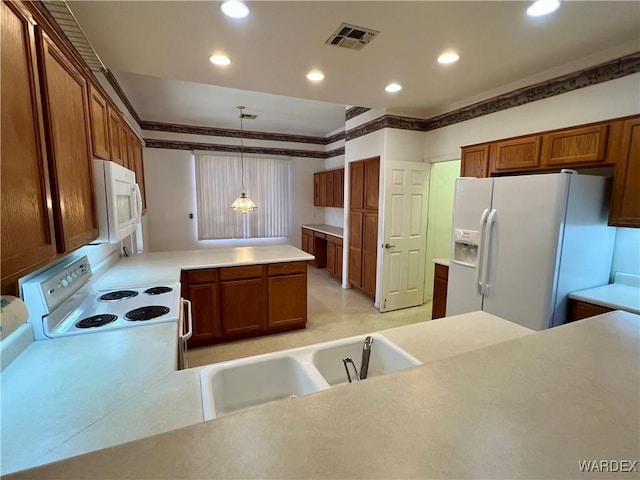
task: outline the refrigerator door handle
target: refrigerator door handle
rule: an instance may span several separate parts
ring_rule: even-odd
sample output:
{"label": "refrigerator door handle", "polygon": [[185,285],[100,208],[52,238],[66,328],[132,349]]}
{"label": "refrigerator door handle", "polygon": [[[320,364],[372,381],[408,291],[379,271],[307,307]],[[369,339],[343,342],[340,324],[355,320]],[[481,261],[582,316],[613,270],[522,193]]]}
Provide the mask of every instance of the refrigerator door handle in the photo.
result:
{"label": "refrigerator door handle", "polygon": [[483,284],[481,278],[481,273],[483,269],[483,253],[484,239],[486,224],[487,216],[489,213],[489,209],[485,209],[481,216],[481,227],[480,242],[478,252],[476,270],[476,276],[475,280],[476,286],[482,294],[483,291]]}
{"label": "refrigerator door handle", "polygon": [[483,295],[489,295],[490,285],[489,281],[490,271],[489,267],[490,263],[490,257],[491,245],[493,240],[493,236],[492,232],[495,219],[497,213],[497,209],[492,209],[487,219],[486,246],[484,249],[483,263],[482,282]]}

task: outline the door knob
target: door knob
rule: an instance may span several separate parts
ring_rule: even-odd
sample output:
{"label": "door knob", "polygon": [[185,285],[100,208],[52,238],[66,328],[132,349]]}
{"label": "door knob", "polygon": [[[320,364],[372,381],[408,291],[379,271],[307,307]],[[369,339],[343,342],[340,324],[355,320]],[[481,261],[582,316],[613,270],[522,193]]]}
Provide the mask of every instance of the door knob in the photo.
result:
{"label": "door knob", "polygon": [[385,249],[395,248],[395,245],[390,245],[389,243],[385,243],[384,246]]}

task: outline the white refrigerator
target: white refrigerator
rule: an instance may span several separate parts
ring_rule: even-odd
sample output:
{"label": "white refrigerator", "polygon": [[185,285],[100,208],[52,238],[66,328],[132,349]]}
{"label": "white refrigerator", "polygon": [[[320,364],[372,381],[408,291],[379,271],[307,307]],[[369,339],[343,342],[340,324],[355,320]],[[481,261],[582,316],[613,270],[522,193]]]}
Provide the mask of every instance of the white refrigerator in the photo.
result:
{"label": "white refrigerator", "polygon": [[447,316],[482,310],[535,330],[541,330],[565,323],[568,315],[568,296],[569,292],[608,284],[616,229],[606,226],[610,193],[610,178],[565,172],[555,174],[526,175],[491,178],[458,178],[456,186],[446,312]]}

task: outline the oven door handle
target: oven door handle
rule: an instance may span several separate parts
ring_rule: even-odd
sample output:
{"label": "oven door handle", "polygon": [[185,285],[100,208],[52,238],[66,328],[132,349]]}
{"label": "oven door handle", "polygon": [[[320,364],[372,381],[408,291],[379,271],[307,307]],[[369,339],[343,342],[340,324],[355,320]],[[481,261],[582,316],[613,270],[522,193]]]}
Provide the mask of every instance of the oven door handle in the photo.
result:
{"label": "oven door handle", "polygon": [[186,307],[187,315],[187,321],[188,329],[186,333],[182,333],[180,337],[180,341],[185,341],[189,340],[192,336],[193,331],[192,310],[191,301],[183,298],[181,301],[183,308]]}

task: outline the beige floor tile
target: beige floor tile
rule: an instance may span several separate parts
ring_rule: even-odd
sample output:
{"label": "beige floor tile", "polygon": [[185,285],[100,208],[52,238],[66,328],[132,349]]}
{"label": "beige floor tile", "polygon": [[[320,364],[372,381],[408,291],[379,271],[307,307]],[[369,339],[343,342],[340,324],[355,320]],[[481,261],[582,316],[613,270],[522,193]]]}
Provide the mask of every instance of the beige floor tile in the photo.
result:
{"label": "beige floor tile", "polygon": [[305,329],[262,337],[191,349],[188,353],[189,367],[195,367],[250,356],[309,345],[341,338],[368,333],[427,320],[431,318],[431,301],[421,306],[382,314],[373,306],[373,300],[355,289],[343,290],[337,281],[330,279],[326,269],[317,269],[308,266],[308,286],[307,325]]}

